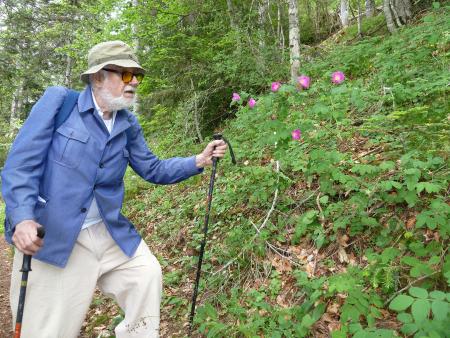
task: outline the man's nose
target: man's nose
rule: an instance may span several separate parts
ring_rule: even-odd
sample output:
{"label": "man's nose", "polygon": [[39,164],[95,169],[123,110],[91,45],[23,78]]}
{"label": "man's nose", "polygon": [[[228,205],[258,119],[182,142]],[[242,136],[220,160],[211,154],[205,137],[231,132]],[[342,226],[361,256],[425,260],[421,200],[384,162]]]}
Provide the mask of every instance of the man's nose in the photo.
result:
{"label": "man's nose", "polygon": [[132,79],[129,83],[129,85],[136,86],[138,86],[140,82],[137,79],[136,75],[133,75]]}

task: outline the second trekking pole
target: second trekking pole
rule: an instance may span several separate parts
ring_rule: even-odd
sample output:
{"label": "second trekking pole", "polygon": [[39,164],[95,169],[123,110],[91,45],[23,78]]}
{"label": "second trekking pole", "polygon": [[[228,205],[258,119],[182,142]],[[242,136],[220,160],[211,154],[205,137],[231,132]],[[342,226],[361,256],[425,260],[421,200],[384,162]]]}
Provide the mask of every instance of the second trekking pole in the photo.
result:
{"label": "second trekking pole", "polygon": [[[21,271],[22,273],[21,285],[20,290],[18,306],[16,321],[15,327],[14,338],[20,338],[21,336],[22,321],[24,309],[26,292],[29,271],[31,271],[31,261],[32,255],[23,255],[23,262]],[[37,230],[37,236],[42,239],[45,235],[45,231],[43,227],[39,227]]]}
{"label": "second trekking pole", "polygon": [[[201,268],[204,254],[207,237],[209,218],[210,215],[215,178],[217,168],[218,158],[212,157],[212,171],[209,186],[207,198],[207,208],[205,216],[203,232],[204,236],[201,244],[198,263],[197,268],[196,279],[193,293],[191,310],[190,314],[189,323],[189,335],[190,337],[192,332],[193,326],[193,321],[195,313],[196,302],[201,272]],[[228,144],[233,165],[237,163],[230,143],[220,134],[214,134],[213,136],[214,140],[224,140]]]}

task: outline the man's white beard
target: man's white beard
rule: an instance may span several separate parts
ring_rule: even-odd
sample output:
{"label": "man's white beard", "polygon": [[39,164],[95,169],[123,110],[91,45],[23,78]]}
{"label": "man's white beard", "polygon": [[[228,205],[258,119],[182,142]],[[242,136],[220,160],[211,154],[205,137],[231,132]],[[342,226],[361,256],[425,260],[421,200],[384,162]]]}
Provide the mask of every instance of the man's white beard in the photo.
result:
{"label": "man's white beard", "polygon": [[108,90],[104,88],[100,88],[99,90],[99,94],[103,101],[107,107],[106,111],[117,111],[123,109],[131,108],[135,104],[136,98],[135,94],[132,98],[125,98],[123,95],[119,97],[114,97]]}

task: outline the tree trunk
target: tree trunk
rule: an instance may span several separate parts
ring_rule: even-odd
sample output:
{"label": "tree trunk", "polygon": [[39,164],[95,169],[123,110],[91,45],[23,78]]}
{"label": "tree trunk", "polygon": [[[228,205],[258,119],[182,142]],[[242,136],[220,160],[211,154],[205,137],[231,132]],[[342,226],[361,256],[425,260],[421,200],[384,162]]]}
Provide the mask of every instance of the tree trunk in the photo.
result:
{"label": "tree trunk", "polygon": [[66,63],[67,61],[66,68],[64,82],[64,86],[68,88],[72,87],[71,86],[71,82],[72,66],[73,62],[72,58],[68,55],[67,54]]}
{"label": "tree trunk", "polygon": [[341,0],[340,3],[340,18],[342,27],[348,27],[349,23],[349,5],[348,0]]}
{"label": "tree trunk", "polygon": [[394,22],[390,7],[390,0],[384,0],[383,3],[383,11],[385,15],[386,21],[387,26],[390,33],[395,33],[396,29],[396,26]]}
{"label": "tree trunk", "polygon": [[258,7],[258,42],[260,49],[265,48],[265,31],[266,21],[268,6],[268,0],[260,0]]}
{"label": "tree trunk", "polygon": [[391,7],[398,17],[398,18],[402,24],[406,24],[412,16],[412,9],[410,0],[391,0]]}
{"label": "tree trunk", "polygon": [[375,1],[373,0],[365,0],[365,11],[366,17],[372,17],[374,15],[375,7]]}
{"label": "tree trunk", "polygon": [[282,24],[282,19],[281,15],[282,11],[281,5],[281,1],[277,1],[277,33],[279,44],[279,48],[280,48],[282,52],[281,57],[281,61],[285,60],[284,59],[285,45],[285,39],[284,32]]}
{"label": "tree trunk", "polygon": [[385,15],[388,29],[393,34],[399,26],[400,27],[407,23],[412,16],[411,8],[411,4],[410,0],[383,0],[383,11]]}
{"label": "tree trunk", "polygon": [[199,139],[200,143],[204,142],[203,141],[203,138],[201,133],[200,126],[198,110],[198,100],[197,93],[195,90],[194,82],[193,82],[192,78],[190,78],[191,86],[194,96],[193,108],[194,118],[194,123],[198,139]]}
{"label": "tree trunk", "polygon": [[358,2],[358,16],[357,20],[358,32],[358,36],[361,37],[362,37],[362,15],[361,4],[361,0],[357,0]]}
{"label": "tree trunk", "polygon": [[11,130],[13,130],[18,124],[22,107],[23,84],[23,81],[21,81],[18,86],[14,92],[11,106],[11,110],[9,122]]}
{"label": "tree trunk", "polygon": [[297,0],[289,0],[289,11],[288,9],[289,17],[289,35],[290,53],[291,75],[291,79],[292,83],[295,83],[297,78],[300,66],[300,37],[298,17],[298,13]]}
{"label": "tree trunk", "polygon": [[[140,44],[138,35],[137,26],[138,26],[136,23],[132,23],[132,29],[134,48],[134,53],[135,51],[136,55],[140,48]],[[139,113],[140,111],[140,98],[136,92],[135,100],[133,106],[133,112],[135,113]],[[139,0],[133,0],[133,6],[136,10],[136,13],[139,5]]]}
{"label": "tree trunk", "polygon": [[238,54],[240,54],[242,49],[242,45],[239,27],[235,19],[235,17],[233,5],[231,0],[227,0],[228,16],[229,14],[230,21],[230,25],[236,35],[236,41]]}
{"label": "tree trunk", "polygon": [[315,5],[315,21],[314,25],[315,37],[316,41],[318,41],[320,37],[320,22],[321,18],[320,13],[320,8],[319,1],[321,0],[316,0]]}

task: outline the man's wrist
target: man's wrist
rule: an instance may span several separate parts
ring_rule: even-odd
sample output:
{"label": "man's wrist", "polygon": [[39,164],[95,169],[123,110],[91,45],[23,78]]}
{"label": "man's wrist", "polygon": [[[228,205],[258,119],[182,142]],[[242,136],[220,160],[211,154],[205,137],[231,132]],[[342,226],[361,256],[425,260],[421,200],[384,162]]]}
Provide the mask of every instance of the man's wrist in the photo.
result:
{"label": "man's wrist", "polygon": [[206,162],[205,158],[203,154],[198,154],[200,155],[196,155],[195,159],[195,163],[197,168],[204,168],[206,166]]}

